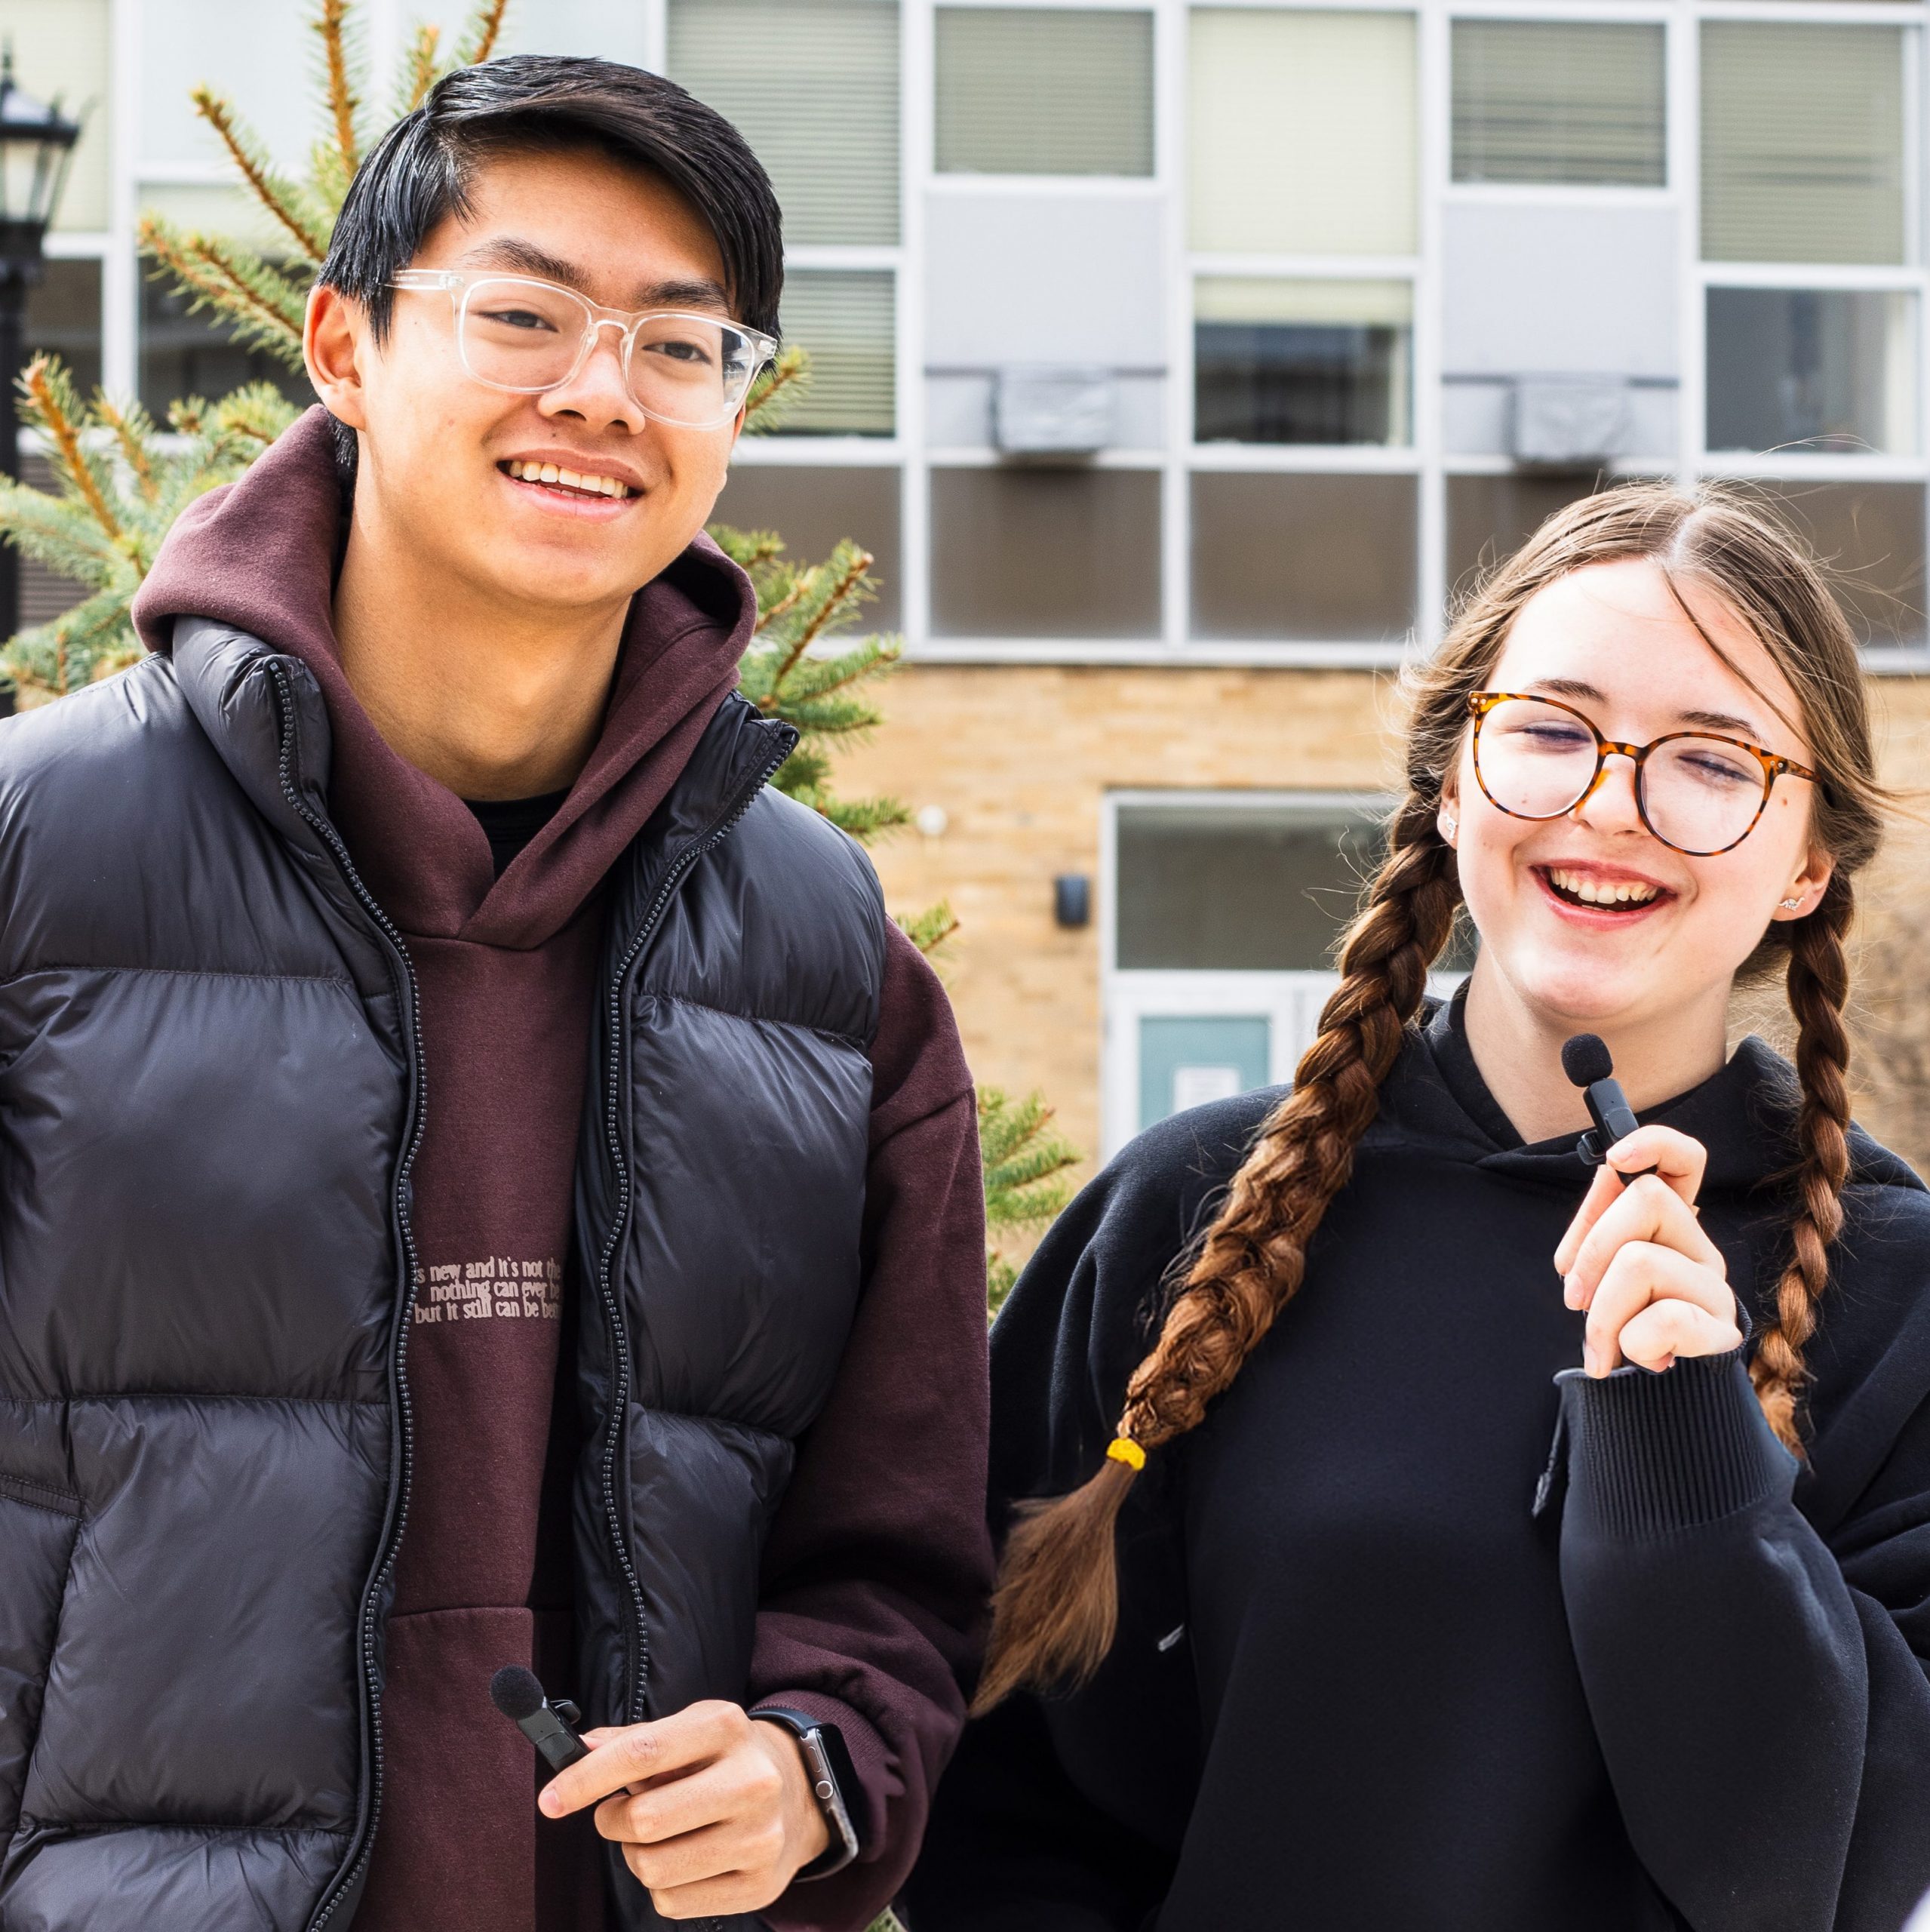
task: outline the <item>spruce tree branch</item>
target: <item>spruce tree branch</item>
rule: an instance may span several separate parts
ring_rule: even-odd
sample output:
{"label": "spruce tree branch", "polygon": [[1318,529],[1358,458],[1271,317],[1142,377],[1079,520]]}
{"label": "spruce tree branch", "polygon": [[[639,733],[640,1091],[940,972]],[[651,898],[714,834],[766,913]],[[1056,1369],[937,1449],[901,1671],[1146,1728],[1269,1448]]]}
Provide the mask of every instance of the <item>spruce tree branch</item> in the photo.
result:
{"label": "spruce tree branch", "polygon": [[438,76],[437,57],[441,30],[432,24],[420,25],[406,59],[401,111],[406,115],[419,107]]}
{"label": "spruce tree branch", "polygon": [[755,383],[747,407],[745,428],[748,433],[761,433],[782,417],[804,384],[808,385],[810,367],[808,355],[801,348],[794,346],[783,349]]}
{"label": "spruce tree branch", "polygon": [[871,553],[856,549],[843,574],[817,613],[808,622],[793,643],[772,684],[778,690],[834,614],[838,611],[867,574],[875,559]]}
{"label": "spruce tree branch", "polygon": [[488,60],[493,55],[503,26],[508,0],[483,0],[472,18],[470,26],[457,50],[456,64],[464,66],[476,64]]}
{"label": "spruce tree branch", "polygon": [[190,97],[199,115],[214,129],[258,202],[293,239],[303,259],[319,263],[327,253],[327,241],[303,220],[296,207],[293,185],[280,178],[239,127],[230,104],[202,84],[192,88]]}
{"label": "spruce tree branch", "polygon": [[93,406],[94,414],[113,432],[118,448],[143,500],[151,503],[158,500],[159,481],[155,471],[148,441],[152,427],[137,403],[129,411],[113,401],[104,389],[97,390]]}
{"label": "spruce tree branch", "polygon": [[360,157],[354,119],[359,105],[352,85],[344,30],[349,0],[323,0],[313,29],[322,42],[324,55],[327,100],[332,122],[336,146],[343,164],[351,175],[359,164]]}
{"label": "spruce tree branch", "polygon": [[110,540],[118,540],[122,534],[121,525],[103,496],[87,461],[78,426],[63,407],[49,374],[49,359],[45,354],[35,355],[19,380],[38,422],[54,442],[61,465],[96,521]]}
{"label": "spruce tree branch", "polygon": [[199,235],[177,235],[151,216],[143,216],[138,231],[142,248],[156,258],[184,286],[242,325],[253,328],[271,340],[291,343],[299,352],[301,329],[291,315],[266,294],[244,263],[217,241]]}

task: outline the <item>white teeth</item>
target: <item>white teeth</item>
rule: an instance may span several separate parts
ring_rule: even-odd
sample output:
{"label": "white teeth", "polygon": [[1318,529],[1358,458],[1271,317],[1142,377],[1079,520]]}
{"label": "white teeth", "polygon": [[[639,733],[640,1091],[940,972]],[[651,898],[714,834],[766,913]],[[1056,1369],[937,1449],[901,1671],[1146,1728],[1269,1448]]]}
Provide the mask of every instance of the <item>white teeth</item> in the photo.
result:
{"label": "white teeth", "polygon": [[1560,890],[1585,903],[1601,905],[1646,903],[1657,897],[1659,888],[1652,885],[1631,881],[1614,882],[1594,880],[1590,875],[1550,867],[1548,875],[1552,883]]}
{"label": "white teeth", "polygon": [[588,472],[579,473],[555,464],[511,459],[505,466],[513,478],[530,482],[543,482],[620,500],[632,494],[631,487],[616,478]]}

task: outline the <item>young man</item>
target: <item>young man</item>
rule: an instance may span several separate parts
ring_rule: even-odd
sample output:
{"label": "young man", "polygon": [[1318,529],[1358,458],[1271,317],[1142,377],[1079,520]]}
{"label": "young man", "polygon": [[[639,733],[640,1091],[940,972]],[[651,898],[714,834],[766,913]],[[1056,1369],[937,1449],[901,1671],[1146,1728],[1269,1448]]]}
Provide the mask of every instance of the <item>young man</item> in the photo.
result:
{"label": "young man", "polygon": [[[238,484],[198,502],[171,536],[137,605],[151,657],[132,672],[0,731],[0,1924],[24,1928],[459,1928],[863,1925],[904,1876],[961,1717],[957,1692],[985,1597],[982,1233],[973,1095],[946,1001],[848,840],[765,786],[793,737],[733,693],[755,609],[745,579],[702,536],[775,322],[782,264],[778,210],[762,170],[729,125],[662,79],[596,61],[517,58],[455,74],[382,141],[352,189],[308,317],[313,410]],[[537,1798],[533,1753],[488,1697],[506,1663],[582,1705],[596,1749]]]}

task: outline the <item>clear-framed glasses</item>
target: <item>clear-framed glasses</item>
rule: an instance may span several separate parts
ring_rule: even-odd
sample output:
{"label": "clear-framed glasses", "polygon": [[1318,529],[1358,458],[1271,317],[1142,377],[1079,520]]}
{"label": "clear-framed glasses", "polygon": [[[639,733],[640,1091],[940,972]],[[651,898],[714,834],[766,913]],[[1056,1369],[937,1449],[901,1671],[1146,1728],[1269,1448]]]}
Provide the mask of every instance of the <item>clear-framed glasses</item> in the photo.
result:
{"label": "clear-framed glasses", "polygon": [[715,315],[675,311],[626,312],[605,308],[561,285],[520,275],[412,269],[396,273],[389,286],[403,292],[447,292],[454,313],[458,355],[468,375],[487,386],[515,393],[541,394],[570,380],[581,371],[606,327],[618,331],[618,354],[628,392],[647,416],[665,424],[692,429],[713,429],[730,421],[744,403],[758,372],[773,356],[778,344],[770,335]]}
{"label": "clear-framed glasses", "polygon": [[1532,820],[1557,819],[1579,806],[1600,785],[1610,755],[1625,756],[1634,764],[1636,802],[1643,824],[1659,841],[1689,856],[1714,856],[1738,845],[1756,826],[1779,776],[1819,783],[1815,771],[1747,740],[1703,731],[1672,732],[1640,746],[1607,740],[1584,714],[1557,700],[1520,694],[1484,691],[1470,694],[1467,707],[1474,722],[1474,758],[1477,779],[1489,801],[1509,815]]}

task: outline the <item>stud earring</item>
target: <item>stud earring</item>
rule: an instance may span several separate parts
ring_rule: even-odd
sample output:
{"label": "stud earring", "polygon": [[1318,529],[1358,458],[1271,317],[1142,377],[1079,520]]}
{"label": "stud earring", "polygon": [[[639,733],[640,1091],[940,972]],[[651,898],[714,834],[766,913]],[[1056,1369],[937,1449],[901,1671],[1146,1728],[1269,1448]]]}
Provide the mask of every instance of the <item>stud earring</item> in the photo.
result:
{"label": "stud earring", "polygon": [[1794,909],[1800,903],[1800,897],[1789,897],[1782,900],[1778,903],[1784,909]]}

